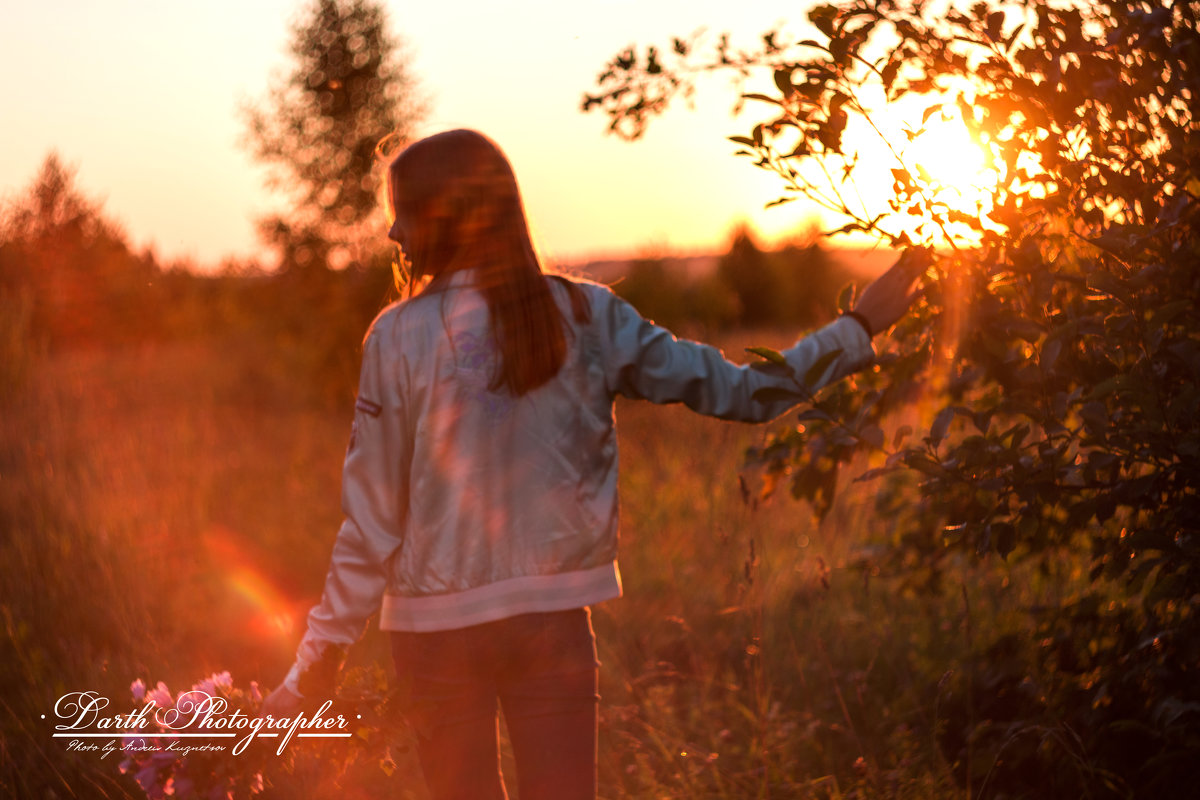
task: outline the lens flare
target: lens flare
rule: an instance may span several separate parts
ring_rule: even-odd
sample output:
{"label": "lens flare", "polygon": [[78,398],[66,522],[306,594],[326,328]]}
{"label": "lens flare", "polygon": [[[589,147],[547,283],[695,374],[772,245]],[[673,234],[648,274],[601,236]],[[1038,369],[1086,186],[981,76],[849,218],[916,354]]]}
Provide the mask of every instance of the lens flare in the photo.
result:
{"label": "lens flare", "polygon": [[203,544],[209,556],[221,569],[227,588],[237,597],[243,600],[248,610],[247,628],[263,636],[289,641],[295,629],[296,621],[295,604],[285,597],[258,566],[241,537],[234,532],[221,527],[212,527],[203,535]]}

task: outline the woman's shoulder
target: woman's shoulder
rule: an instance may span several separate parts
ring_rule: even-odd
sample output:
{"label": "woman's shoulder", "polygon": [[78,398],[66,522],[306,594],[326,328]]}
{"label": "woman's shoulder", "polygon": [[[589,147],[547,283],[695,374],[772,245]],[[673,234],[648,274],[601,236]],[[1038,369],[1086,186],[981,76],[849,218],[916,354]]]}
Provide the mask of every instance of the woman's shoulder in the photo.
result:
{"label": "woman's shoulder", "polygon": [[616,299],[616,295],[609,286],[581,276],[557,273],[548,273],[547,277],[553,287],[569,296],[577,296],[586,298],[593,310],[597,310],[597,304],[607,304]]}
{"label": "woman's shoulder", "polygon": [[363,342],[374,337],[381,341],[393,341],[404,337],[406,333],[411,334],[413,325],[422,314],[420,306],[428,304],[421,295],[393,301],[383,308],[369,325]]}
{"label": "woman's shoulder", "polygon": [[377,314],[368,327],[365,339],[375,335],[385,334],[395,330],[399,323],[407,302],[403,300],[396,300],[386,306]]}

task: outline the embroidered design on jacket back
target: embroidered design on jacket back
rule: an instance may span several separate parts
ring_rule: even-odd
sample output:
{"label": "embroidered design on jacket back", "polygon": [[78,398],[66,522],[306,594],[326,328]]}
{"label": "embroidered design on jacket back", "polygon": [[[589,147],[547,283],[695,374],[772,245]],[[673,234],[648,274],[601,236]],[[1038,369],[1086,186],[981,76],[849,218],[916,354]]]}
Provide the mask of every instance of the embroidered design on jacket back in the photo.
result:
{"label": "embroidered design on jacket back", "polygon": [[463,331],[454,336],[453,345],[456,356],[457,374],[469,388],[470,396],[481,407],[486,418],[494,422],[506,417],[511,413],[516,400],[505,390],[494,391],[490,388],[492,369],[496,359],[496,347],[491,336],[481,336],[469,331]]}

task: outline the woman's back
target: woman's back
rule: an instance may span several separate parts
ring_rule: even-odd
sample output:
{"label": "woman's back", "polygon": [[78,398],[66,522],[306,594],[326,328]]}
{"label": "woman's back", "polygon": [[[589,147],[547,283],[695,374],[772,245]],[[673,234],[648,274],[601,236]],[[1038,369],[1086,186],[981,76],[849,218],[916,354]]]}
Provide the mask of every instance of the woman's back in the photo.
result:
{"label": "woman's back", "polygon": [[[408,464],[398,548],[391,560],[383,617],[405,627],[446,625],[448,615],[466,625],[567,602],[577,608],[581,588],[594,602],[620,594],[615,568],[617,521],[616,446],[611,403],[596,328],[570,314],[572,299],[562,281],[547,278],[566,319],[572,320],[564,363],[552,379],[520,397],[493,383],[497,358],[485,297],[471,286],[471,270],[448,276],[439,286],[382,313],[364,345],[364,362],[375,361],[381,374],[367,408],[398,409],[400,429],[411,433],[389,457]],[[543,594],[559,583],[571,588],[569,602]],[[371,450],[383,444],[357,438],[356,447]],[[531,581],[542,589],[540,601],[527,591]]]}
{"label": "woman's back", "polygon": [[321,603],[309,613],[308,627],[285,683],[267,701],[274,710],[298,702],[299,677],[330,653],[357,640],[367,619],[378,610],[381,629],[392,632],[398,670],[411,676],[420,754],[434,797],[503,797],[505,791],[497,773],[496,709],[502,705],[519,767],[522,798],[595,797],[596,659],[587,607],[622,593],[617,566],[617,448],[612,408],[616,395],[675,404],[718,418],[762,422],[783,414],[802,397],[870,362],[871,332],[891,325],[907,306],[914,268],[900,264],[864,292],[854,311],[781,352],[788,369],[759,370],[733,364],[712,347],[675,339],[602,286],[545,276],[534,252],[512,168],[494,143],[474,131],[450,131],[410,145],[389,167],[390,236],[423,292],[382,312],[365,340],[354,427],[343,475],[344,522],[336,538]]}

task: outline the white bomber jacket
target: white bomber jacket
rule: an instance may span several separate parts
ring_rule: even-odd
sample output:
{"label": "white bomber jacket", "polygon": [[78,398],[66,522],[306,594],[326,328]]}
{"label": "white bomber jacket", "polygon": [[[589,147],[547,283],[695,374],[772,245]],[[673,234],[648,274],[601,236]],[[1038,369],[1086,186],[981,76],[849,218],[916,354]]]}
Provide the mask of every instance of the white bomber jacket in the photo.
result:
{"label": "white bomber jacket", "polygon": [[[592,308],[589,323],[576,322],[563,279],[548,279],[571,330],[566,361],[554,379],[522,397],[490,390],[494,361],[485,299],[471,287],[471,272],[459,272],[408,301],[391,306],[376,318],[365,341],[355,421],[342,475],[344,522],[336,537],[321,602],[309,614],[308,627],[285,685],[297,693],[299,675],[331,645],[344,648],[359,639],[368,618],[379,610],[382,630],[427,631],[454,629],[526,613],[578,608],[619,596],[617,454],[613,409],[616,394],[663,403],[682,403],[699,413],[731,420],[765,422],[782,414],[795,404],[787,399],[759,402],[753,393],[765,386],[796,387],[791,379],[727,361],[718,349],[679,339],[647,320],[603,285],[579,283]],[[799,377],[826,354],[841,350],[811,391],[865,366],[874,356],[869,337],[858,322],[844,317],[801,339],[782,353]]]}

